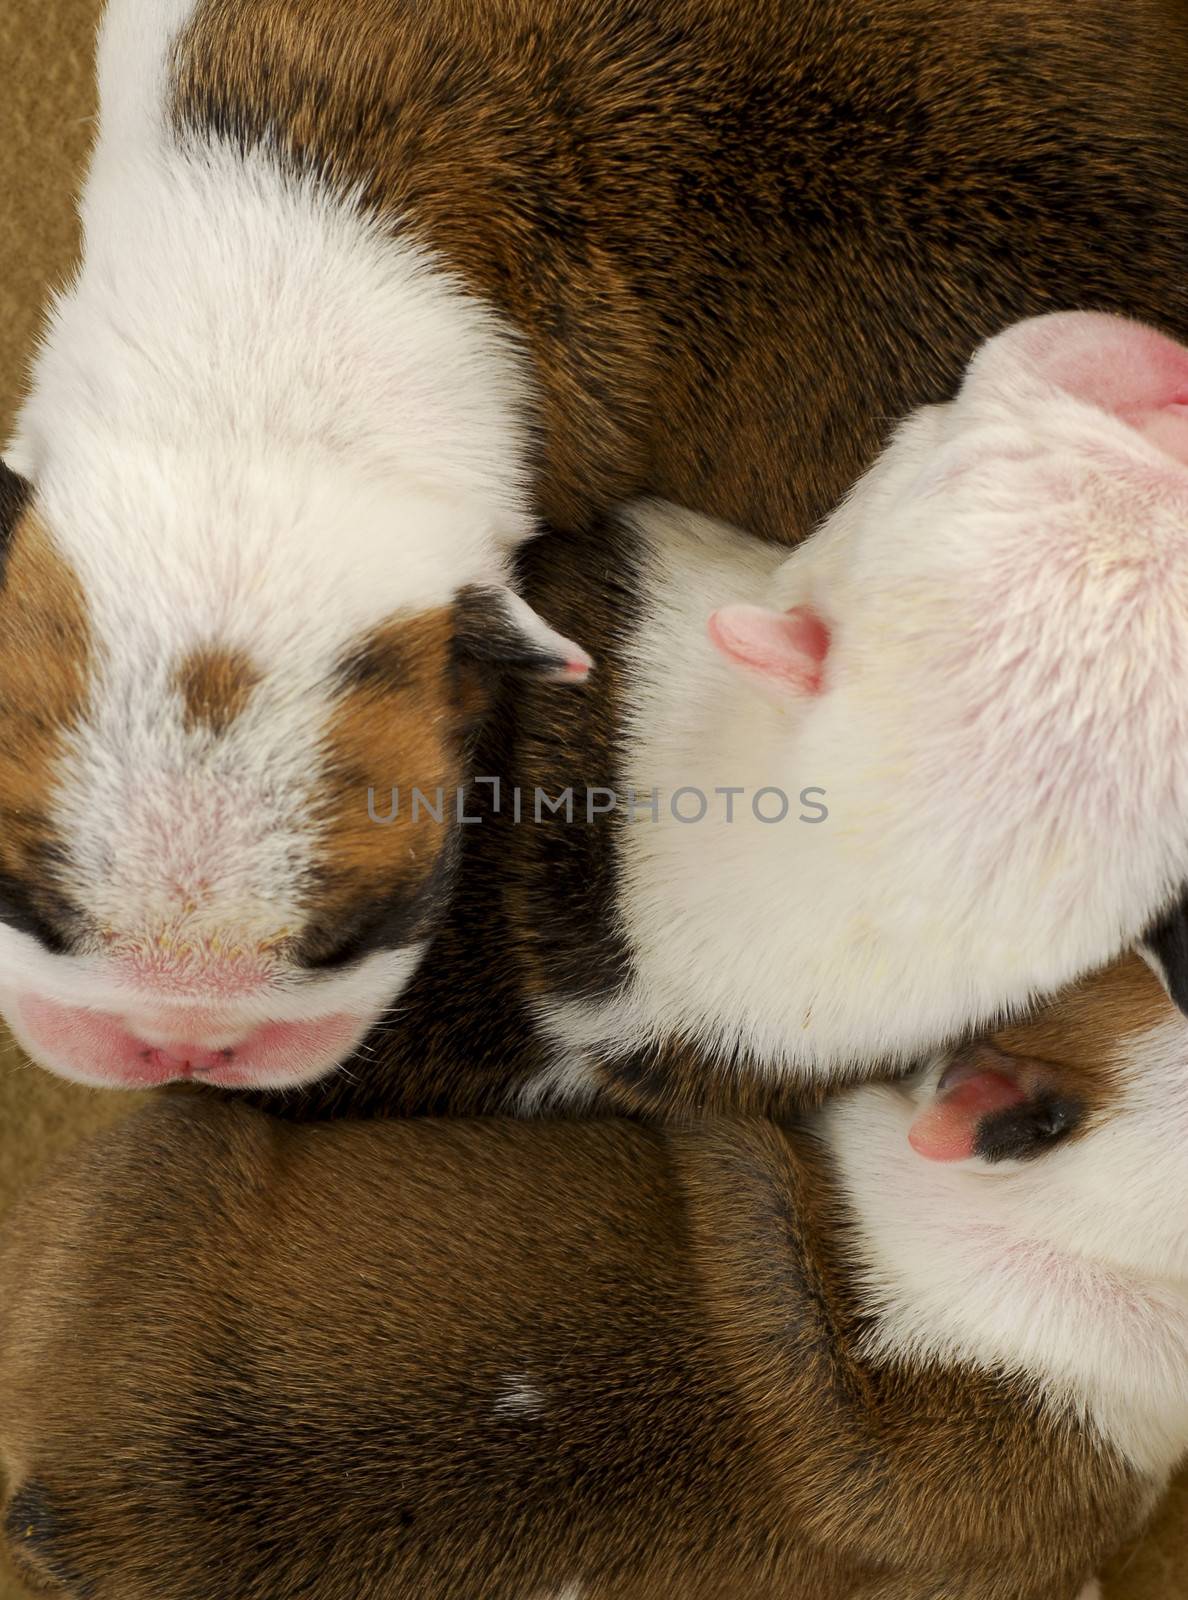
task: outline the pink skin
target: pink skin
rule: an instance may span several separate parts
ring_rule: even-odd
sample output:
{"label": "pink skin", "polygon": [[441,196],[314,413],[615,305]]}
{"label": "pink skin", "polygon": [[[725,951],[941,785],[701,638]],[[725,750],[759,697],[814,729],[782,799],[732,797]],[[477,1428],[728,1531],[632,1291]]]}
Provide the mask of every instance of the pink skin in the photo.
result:
{"label": "pink skin", "polygon": [[290,1084],[313,1079],[342,1059],[358,1039],[367,1019],[341,1013],[308,1021],[267,1023],[236,1035],[212,1013],[193,1010],[175,1014],[151,1041],[134,1035],[117,1015],[58,1003],[30,993],[18,997],[17,1006],[22,1041],[30,1051],[70,1076],[108,1087],[147,1088],[190,1079],[227,1088],[263,1087],[282,1082]]}
{"label": "pink skin", "polygon": [[[1022,368],[1068,394],[1119,418],[1175,462],[1188,464],[1188,349],[1147,327],[1117,317],[1094,313],[1062,313],[1026,321],[990,342],[971,369],[970,384],[998,384],[1013,402]],[[793,697],[812,697],[822,693],[831,637],[826,622],[808,606],[783,611],[743,604],[724,607],[712,615],[707,628],[711,642],[729,661],[777,692]],[[1166,476],[1159,467],[1149,468],[1150,486],[1162,490]]]}
{"label": "pink skin", "polygon": [[972,1157],[979,1126],[985,1117],[1023,1102],[1026,1096],[1021,1087],[1005,1074],[983,1068],[958,1065],[946,1072],[935,1099],[914,1121],[908,1135],[912,1148],[926,1159],[938,1162],[962,1161]]}
{"label": "pink skin", "polygon": [[758,606],[740,604],[724,607],[712,615],[708,624],[709,639],[729,661],[792,695],[814,696],[821,691],[823,669],[831,641],[827,625],[810,607],[796,607],[782,613]]}
{"label": "pink skin", "polygon": [[997,341],[1004,356],[1019,355],[1037,374],[1069,394],[1120,418],[1174,459],[1188,464],[1188,348],[1145,326],[1101,313],[1067,313],[1026,323]]}
{"label": "pink skin", "polygon": [[584,683],[588,678],[593,668],[593,659],[584,652],[579,651],[576,646],[568,645],[571,653],[559,667],[547,676],[553,681],[561,683]]}

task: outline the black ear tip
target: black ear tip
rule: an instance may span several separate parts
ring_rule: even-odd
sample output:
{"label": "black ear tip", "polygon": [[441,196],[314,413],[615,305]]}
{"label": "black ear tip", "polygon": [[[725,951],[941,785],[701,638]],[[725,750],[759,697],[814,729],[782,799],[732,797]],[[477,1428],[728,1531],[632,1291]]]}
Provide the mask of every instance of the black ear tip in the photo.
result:
{"label": "black ear tip", "polygon": [[1188,891],[1184,891],[1173,907],[1149,927],[1140,944],[1159,971],[1171,998],[1182,1013],[1188,1016]]}
{"label": "black ear tip", "polygon": [[455,626],[454,649],[458,657],[494,670],[511,672],[555,682],[582,682],[594,664],[584,649],[545,623],[518,594],[507,587],[468,585],[456,592],[454,611]]}
{"label": "black ear tip", "polygon": [[1050,1149],[1070,1135],[1083,1121],[1085,1108],[1079,1100],[1061,1093],[1048,1092],[983,1118],[974,1141],[974,1153],[987,1161],[996,1162],[1011,1159],[1031,1159]]}

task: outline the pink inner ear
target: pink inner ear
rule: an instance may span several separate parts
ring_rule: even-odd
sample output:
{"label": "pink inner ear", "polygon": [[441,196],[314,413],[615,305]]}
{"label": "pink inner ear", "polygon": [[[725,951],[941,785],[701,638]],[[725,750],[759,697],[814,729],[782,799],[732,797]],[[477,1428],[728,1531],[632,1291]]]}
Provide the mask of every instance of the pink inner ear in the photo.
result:
{"label": "pink inner ear", "polygon": [[979,1125],[986,1116],[1020,1103],[1027,1097],[1019,1084],[1005,1074],[985,1067],[959,1066],[944,1076],[935,1098],[917,1117],[909,1131],[909,1142],[918,1153],[927,1159],[940,1162],[966,1160],[973,1155]]}
{"label": "pink inner ear", "polygon": [[593,669],[593,660],[577,646],[569,643],[570,655],[547,675],[548,681],[581,683],[587,679]]}
{"label": "pink inner ear", "polygon": [[1188,349],[1150,327],[1111,315],[1095,313],[1060,313],[1033,319],[1000,336],[1003,359],[1021,356],[1030,368],[1066,392],[1125,421],[1174,458],[1188,463]]}
{"label": "pink inner ear", "polygon": [[735,605],[720,609],[709,618],[708,635],[718,650],[734,664],[763,678],[774,686],[793,694],[816,695],[821,691],[822,669],[830,648],[829,630],[817,613],[808,607],[796,607],[784,612],[751,605]]}

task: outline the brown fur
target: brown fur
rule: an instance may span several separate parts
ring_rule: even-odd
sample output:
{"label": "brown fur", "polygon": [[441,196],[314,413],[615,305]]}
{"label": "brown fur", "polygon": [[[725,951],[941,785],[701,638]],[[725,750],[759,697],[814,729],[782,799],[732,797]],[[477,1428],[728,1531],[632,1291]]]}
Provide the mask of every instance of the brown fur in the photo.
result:
{"label": "brown fur", "polygon": [[368,203],[407,226],[526,334],[542,398],[538,501],[545,518],[568,530],[627,495],[654,491],[779,541],[799,540],[874,456],[890,422],[921,402],[944,398],[979,340],[1026,313],[1075,306],[1127,311],[1188,337],[1183,265],[1188,237],[1187,17],[1172,0],[880,0],[485,0],[258,0],[204,0],[177,54],[176,114],[182,123],[253,142],[271,132],[296,159],[343,183],[362,183]]}
{"label": "brown fur", "polygon": [[245,708],[258,681],[258,674],[245,652],[216,647],[204,647],[194,651],[178,664],[174,678],[176,689],[183,702],[183,724],[189,733],[204,729],[217,737],[225,732]]}
{"label": "brown fur", "polygon": [[[318,787],[318,849],[310,895],[315,917],[307,936],[310,953],[333,950],[386,905],[408,908],[435,877],[443,849],[449,850],[458,786],[463,782],[469,708],[452,655],[452,610],[442,609],[391,620],[359,642],[341,661],[336,704],[323,738],[323,770]],[[399,790],[399,807],[390,823],[374,821],[393,814],[391,790]],[[442,792],[441,822],[434,819],[439,788]],[[416,788],[428,804],[415,799]],[[416,931],[411,923],[403,937]]]}
{"label": "brown fur", "polygon": [[[835,504],[908,409],[950,396],[976,343],[1020,316],[1071,306],[1122,311],[1188,340],[1188,98],[1188,13],[1177,0],[860,0],[522,0],[348,0],[204,0],[176,55],[175,116],[198,136],[275,141],[292,161],[364,190],[367,203],[429,246],[523,335],[539,397],[535,500],[557,535],[523,553],[525,592],[545,617],[594,651],[599,675],[585,697],[521,690],[502,695],[478,770],[529,786],[610,785],[617,761],[618,643],[635,618],[630,551],[609,533],[608,508],[635,493],[661,494],[780,542],[796,542]],[[554,992],[591,993],[621,980],[626,958],[613,930],[616,820],[529,828],[496,818],[462,838],[463,894],[397,1024],[368,1041],[366,1069],[289,1104],[313,1115],[332,1110],[493,1110],[505,1104],[508,1060],[527,1076],[545,1061],[526,1018],[526,1000]],[[643,1111],[779,1106],[751,1061],[706,1064],[697,1051],[671,1040],[652,1054],[604,1064],[610,1105]]]}
{"label": "brown fur", "polygon": [[0,1455],[9,1484],[8,1531],[31,1569],[92,1600],[209,1600],[212,1594],[292,1600],[548,1600],[576,1581],[583,1600],[1069,1600],[1142,1513],[1149,1487],[1012,1381],[950,1370],[882,1366],[861,1354],[864,1325],[847,1264],[850,1224],[823,1150],[807,1130],[729,1118],[662,1132],[627,1123],[401,1122],[302,1130],[184,1094],[162,1098],[64,1172],[20,1214],[0,1264],[6,1295],[0,1318]]}
{"label": "brown fur", "polygon": [[49,815],[65,739],[83,713],[92,658],[87,607],[77,580],[34,511],[22,510],[9,534],[0,594],[0,874],[6,890],[20,899],[22,912],[59,929],[70,917],[56,884],[57,842]]}
{"label": "brown fur", "polygon": [[1118,1048],[1134,1036],[1148,1031],[1168,1016],[1169,1006],[1166,990],[1144,960],[1131,954],[1106,971],[1069,988],[1062,997],[1026,1020],[999,1030],[994,1036],[996,1044],[1008,1053],[1033,1055],[1058,1065],[1075,1067],[1079,1072],[1112,1072],[1111,1062]]}
{"label": "brown fur", "polygon": [[1129,955],[1108,969],[1072,987],[1033,1015],[1003,1028],[994,1035],[993,1044],[1004,1055],[1034,1062],[1046,1088],[1074,1099],[1081,1113],[1069,1137],[1084,1138],[1107,1121],[1117,1105],[1122,1086],[1118,1064],[1119,1053],[1130,1039],[1155,1027],[1169,1015],[1169,1001],[1162,983],[1138,955]]}

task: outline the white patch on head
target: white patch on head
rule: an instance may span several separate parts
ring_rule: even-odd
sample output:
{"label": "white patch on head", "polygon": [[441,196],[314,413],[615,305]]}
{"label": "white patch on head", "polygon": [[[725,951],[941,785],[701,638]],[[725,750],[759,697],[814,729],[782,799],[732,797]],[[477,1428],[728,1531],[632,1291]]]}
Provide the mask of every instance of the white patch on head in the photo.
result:
{"label": "white patch on head", "polygon": [[493,1410],[496,1415],[509,1416],[537,1416],[545,1410],[546,1397],[543,1391],[521,1375],[509,1375],[503,1381],[494,1403]]}
{"label": "white patch on head", "polygon": [[860,1228],[860,1279],[876,1325],[869,1344],[872,1355],[924,1364],[932,1360],[1022,1373],[1059,1408],[1072,1408],[1145,1473],[1166,1474],[1188,1449],[1188,1234],[1183,1209],[1188,1190],[1188,1025],[1168,1005],[1169,1021],[1125,1042],[1118,1059],[1125,1073],[1124,1098],[1101,1127],[1026,1163],[929,1162],[910,1149],[907,1133],[919,1106],[911,1086],[868,1086],[840,1098],[821,1118]]}
{"label": "white patch on head", "polygon": [[[316,845],[317,790],[337,661],[377,624],[448,603],[461,585],[504,583],[511,550],[535,529],[527,504],[527,380],[512,336],[490,308],[471,297],[417,242],[311,178],[288,176],[264,148],[246,155],[197,137],[179,143],[167,113],[169,56],[194,0],[112,0],[100,38],[100,133],[81,207],[86,251],[76,280],[56,301],[10,455],[34,485],[38,512],[85,595],[93,666],[85,720],[66,748],[53,822],[68,851],[63,888],[134,966],[156,961],[162,948],[193,952],[230,940],[261,959],[299,922]],[[205,649],[242,653],[258,679],[240,714],[219,737],[187,728],[172,674],[189,653]],[[411,969],[404,950],[339,975],[309,978],[279,969],[281,1012],[313,995],[380,1008]],[[41,993],[110,994],[112,970],[96,949],[80,964],[26,953],[20,942],[13,966],[36,965]],[[116,1010],[140,1003],[125,985]]]}
{"label": "white patch on head", "polygon": [[[1130,946],[1188,876],[1188,685],[1188,470],[1123,421],[1016,370],[1008,345],[988,345],[957,401],[917,413],[823,529],[783,563],[754,539],[690,513],[654,504],[629,513],[644,549],[644,612],[627,656],[628,710],[621,769],[623,789],[661,797],[657,822],[645,810],[621,828],[621,915],[637,978],[629,1002],[649,1037],[691,1033],[710,1054],[745,1053],[780,1070],[820,1072],[866,1060],[909,1060],[954,1033],[1054,991]],[[819,694],[765,692],[726,662],[705,636],[709,610],[737,605],[808,609],[830,630]],[[669,802],[680,787],[699,789],[710,803],[704,821],[674,821]],[[785,821],[758,821],[751,803],[764,787],[788,797]],[[804,790],[823,791],[824,821],[799,799]]]}
{"label": "white patch on head", "polygon": [[1079,1595],[1078,1600],[1102,1600],[1102,1592],[1100,1584],[1097,1580],[1091,1580],[1084,1588]]}

